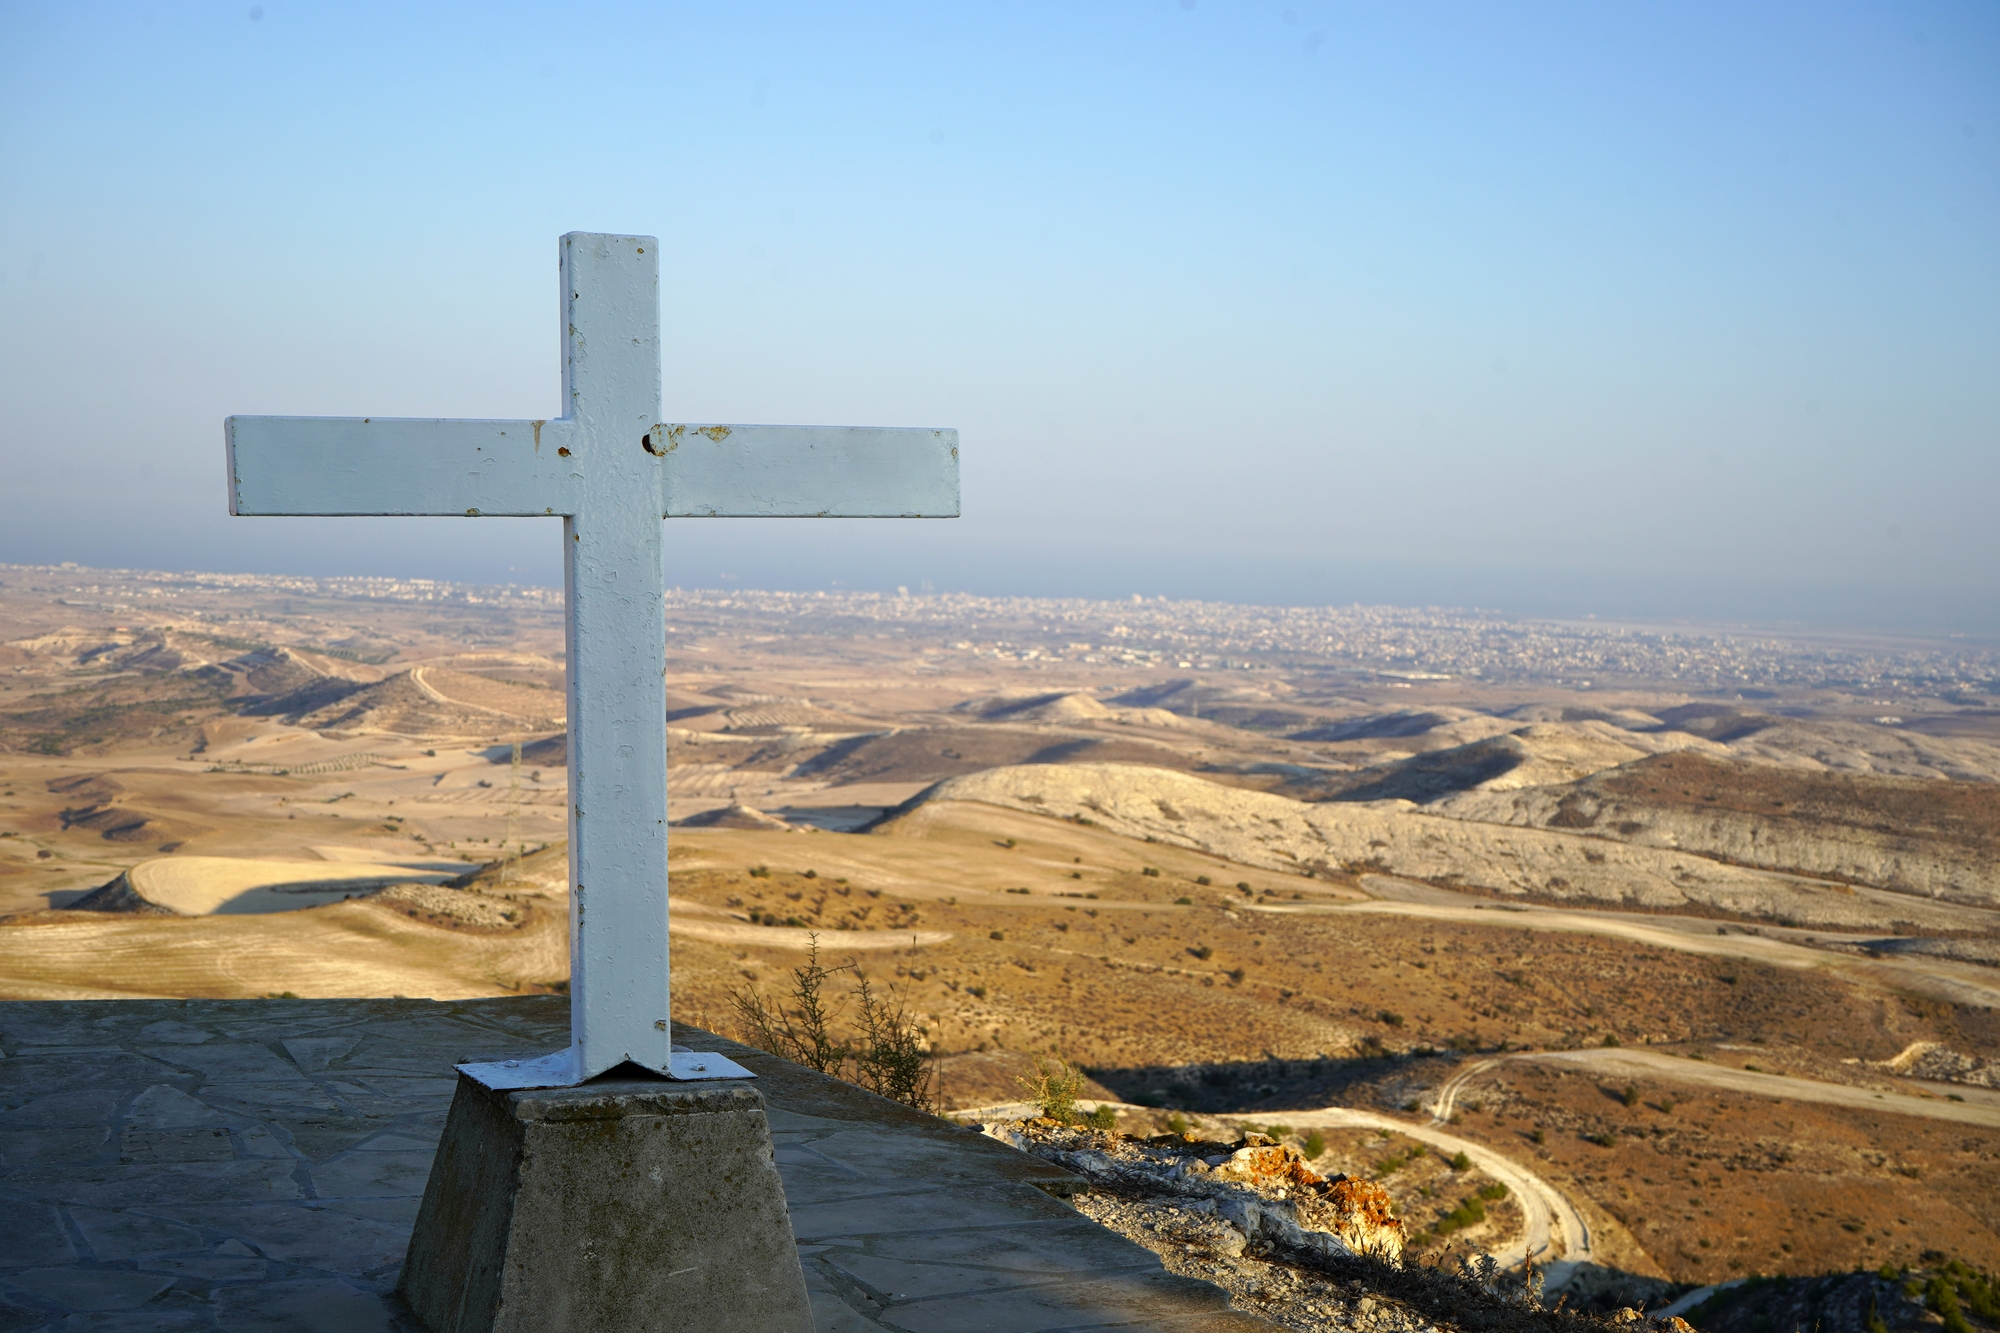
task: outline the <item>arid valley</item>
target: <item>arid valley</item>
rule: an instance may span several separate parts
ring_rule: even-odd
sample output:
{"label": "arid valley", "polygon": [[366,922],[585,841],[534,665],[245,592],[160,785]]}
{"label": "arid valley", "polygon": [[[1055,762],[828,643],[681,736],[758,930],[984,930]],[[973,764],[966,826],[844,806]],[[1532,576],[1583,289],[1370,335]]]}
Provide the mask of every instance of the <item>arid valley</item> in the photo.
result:
{"label": "arid valley", "polygon": [[[1323,1167],[1379,1179],[1422,1243],[1583,1260],[1666,1292],[1756,1274],[1849,1273],[1958,1259],[2000,1268],[2000,656],[1989,646],[1643,626],[1514,622],[1469,612],[678,591],[668,601],[675,1017],[741,1039],[734,995],[780,995],[810,945],[889,988],[928,1032],[947,1109],[1009,1103],[1036,1054],[1075,1061],[1129,1129],[1219,1118],[1325,1144]],[[4,566],[0,594],[0,998],[474,996],[563,992],[568,976],[561,594],[538,589]],[[1445,1224],[1477,1181],[1513,1185],[1477,1222]]]}

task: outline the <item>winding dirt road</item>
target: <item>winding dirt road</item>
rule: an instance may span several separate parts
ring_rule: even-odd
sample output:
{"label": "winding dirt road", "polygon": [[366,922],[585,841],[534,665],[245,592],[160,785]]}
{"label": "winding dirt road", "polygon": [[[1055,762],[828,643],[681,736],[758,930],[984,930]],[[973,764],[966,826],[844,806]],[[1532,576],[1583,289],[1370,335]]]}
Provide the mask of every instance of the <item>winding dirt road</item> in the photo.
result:
{"label": "winding dirt road", "polygon": [[1360,1127],[1382,1129],[1422,1141],[1448,1154],[1462,1152],[1483,1172],[1505,1184],[1524,1212],[1523,1233],[1492,1252],[1503,1267],[1515,1267],[1531,1256],[1542,1260],[1559,1251],[1561,1259],[1548,1263],[1545,1273],[1546,1290],[1554,1291],[1566,1283],[1579,1264],[1594,1261],[1589,1225],[1579,1210],[1559,1190],[1533,1171],[1487,1146],[1429,1125],[1418,1125],[1386,1115],[1343,1107],[1329,1107],[1314,1111],[1285,1112],[1285,1121],[1296,1128]]}
{"label": "winding dirt road", "polygon": [[2000,1008],[2000,970],[1917,954],[1885,959],[1826,947],[1827,942],[1853,947],[1867,938],[1776,926],[1747,927],[1703,918],[1569,909],[1499,902],[1383,875],[1367,875],[1360,882],[1374,900],[1337,905],[1277,904],[1247,909],[1282,914],[1334,915],[1361,912],[1492,926],[1592,934],[1630,940],[1656,948],[1698,955],[1730,957],[1787,968],[1816,970],[1879,987],[1908,991],[1950,1003],[1982,1008]]}
{"label": "winding dirt road", "polygon": [[[1523,1233],[1491,1252],[1504,1268],[1513,1268],[1531,1257],[1544,1264],[1545,1290],[1554,1291],[1566,1283],[1579,1265],[1594,1261],[1589,1225],[1576,1206],[1544,1178],[1492,1148],[1437,1128],[1371,1112],[1342,1107],[1327,1107],[1322,1109],[1284,1112],[1284,1121],[1295,1129],[1356,1127],[1385,1130],[1421,1141],[1448,1154],[1465,1153],[1477,1168],[1506,1186],[1524,1213]],[[1027,1101],[953,1110],[953,1118],[1010,1118],[1037,1115],[1040,1108]],[[1151,1109],[1128,1103],[1091,1101],[1080,1104],[1094,1109],[1101,1105],[1134,1112],[1151,1113]],[[1236,1122],[1241,1117],[1227,1116],[1219,1118]],[[1559,1250],[1562,1258],[1548,1261]]]}
{"label": "winding dirt road", "polygon": [[1977,1089],[1955,1090],[1947,1097],[1929,1097],[1746,1070],[1649,1051],[1624,1048],[1603,1048],[1570,1051],[1526,1052],[1485,1060],[1465,1067],[1440,1087],[1431,1108],[1435,1125],[1448,1122],[1465,1087],[1504,1063],[1520,1061],[1567,1065],[1781,1100],[1801,1101],[2000,1128],[2000,1095]]}

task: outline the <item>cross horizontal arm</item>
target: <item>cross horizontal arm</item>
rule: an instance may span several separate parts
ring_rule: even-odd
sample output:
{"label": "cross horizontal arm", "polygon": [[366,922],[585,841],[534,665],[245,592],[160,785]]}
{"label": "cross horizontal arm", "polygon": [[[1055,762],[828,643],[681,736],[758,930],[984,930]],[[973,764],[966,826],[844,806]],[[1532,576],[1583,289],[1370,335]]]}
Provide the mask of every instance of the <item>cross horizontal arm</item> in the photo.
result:
{"label": "cross horizontal arm", "polygon": [[957,517],[959,512],[958,432],[953,429],[853,427],[667,425],[663,507],[665,517]]}
{"label": "cross horizontal arm", "polygon": [[572,424],[562,420],[537,421],[239,416],[226,420],[231,514],[243,515],[567,515],[575,513],[583,487],[580,469],[566,453]]}

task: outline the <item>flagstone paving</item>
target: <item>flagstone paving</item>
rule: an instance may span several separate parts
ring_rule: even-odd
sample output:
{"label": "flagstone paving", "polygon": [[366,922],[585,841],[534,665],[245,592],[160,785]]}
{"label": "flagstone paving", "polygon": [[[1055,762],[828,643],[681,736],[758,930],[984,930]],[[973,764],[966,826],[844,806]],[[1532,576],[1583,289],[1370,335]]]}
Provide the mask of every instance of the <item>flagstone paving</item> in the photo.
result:
{"label": "flagstone paving", "polygon": [[[392,1292],[454,1087],[452,1064],[544,1053],[568,1039],[568,1000],[534,997],[445,1003],[416,1000],[23,1002],[0,1008],[0,1333],[299,1330],[303,1333],[416,1333],[417,1325]],[[677,1043],[725,1054],[758,1073],[820,1333],[1002,1333],[1069,1329],[1248,1330],[1273,1326],[1228,1308],[1216,1287],[1167,1273],[1153,1254],[1086,1219],[1061,1200],[1074,1178],[981,1136],[710,1035],[676,1026]]]}

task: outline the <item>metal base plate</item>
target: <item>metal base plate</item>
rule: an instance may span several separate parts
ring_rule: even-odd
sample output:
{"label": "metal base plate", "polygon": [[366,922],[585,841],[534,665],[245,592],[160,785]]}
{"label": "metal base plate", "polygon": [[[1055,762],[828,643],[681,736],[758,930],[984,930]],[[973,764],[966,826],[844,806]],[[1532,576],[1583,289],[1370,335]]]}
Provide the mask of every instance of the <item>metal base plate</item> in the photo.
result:
{"label": "metal base plate", "polygon": [[[532,1059],[460,1064],[457,1070],[492,1090],[505,1091],[577,1086],[587,1080],[578,1076],[572,1050],[566,1050]],[[718,1054],[675,1051],[670,1054],[670,1068],[658,1072],[671,1079],[685,1081],[755,1078],[755,1073]]]}
{"label": "metal base plate", "polygon": [[748,1079],[757,1077],[754,1073],[725,1057],[711,1053],[675,1052],[670,1055],[671,1064],[670,1077],[679,1080]]}

